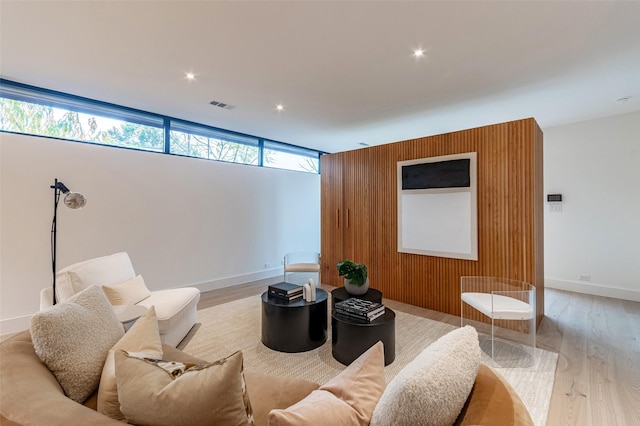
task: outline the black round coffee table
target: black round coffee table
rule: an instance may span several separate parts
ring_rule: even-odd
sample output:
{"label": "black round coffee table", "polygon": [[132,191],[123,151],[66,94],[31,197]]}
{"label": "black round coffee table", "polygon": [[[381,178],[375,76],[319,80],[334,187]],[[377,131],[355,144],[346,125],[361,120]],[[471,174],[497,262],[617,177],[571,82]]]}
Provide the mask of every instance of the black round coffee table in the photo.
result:
{"label": "black round coffee table", "polygon": [[355,296],[348,293],[344,287],[340,287],[335,289],[331,291],[332,301],[332,309],[336,303],[346,300],[352,297],[378,303],[382,303],[382,292],[378,290],[370,288],[368,290],[365,294]]}
{"label": "black round coffee table", "polygon": [[386,306],[385,314],[368,323],[363,321],[355,321],[342,315],[334,313],[332,316],[332,354],[335,359],[343,364],[348,365],[376,343],[381,340],[384,345],[384,350],[385,366],[391,364],[395,358],[395,312]]}
{"label": "black round coffee table", "polygon": [[291,302],[287,302],[279,298],[269,297],[267,292],[262,293],[262,342],[265,346],[278,351],[291,353],[308,351],[322,346],[327,340],[327,305],[328,293],[317,287],[316,292],[316,302],[306,302],[301,298]]}

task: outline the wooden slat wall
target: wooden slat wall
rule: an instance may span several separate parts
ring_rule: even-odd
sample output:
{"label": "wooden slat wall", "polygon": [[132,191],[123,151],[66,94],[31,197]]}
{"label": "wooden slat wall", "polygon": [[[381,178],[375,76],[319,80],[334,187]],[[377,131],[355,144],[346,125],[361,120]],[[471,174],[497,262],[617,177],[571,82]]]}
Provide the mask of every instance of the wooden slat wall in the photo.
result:
{"label": "wooden slat wall", "polygon": [[[533,118],[517,121],[372,147],[355,151],[327,155],[322,158],[322,242],[323,282],[337,286],[343,285],[335,269],[335,263],[343,257],[366,263],[369,270],[371,287],[381,290],[386,298],[456,315],[460,313],[460,275],[495,276],[525,281],[536,286],[538,322],[544,313],[543,226],[542,133]],[[397,252],[397,201],[396,168],[398,161],[454,154],[466,152],[478,152],[478,201],[479,261],[474,261],[401,253]],[[332,223],[335,203],[351,207],[359,194],[368,199],[361,204],[367,208],[350,210],[350,220],[363,240],[358,244],[353,242],[354,234],[345,234]],[[339,157],[342,169],[340,186],[334,179],[336,161]],[[348,242],[341,246],[340,239]]]}
{"label": "wooden slat wall", "polygon": [[341,217],[342,211],[342,156],[334,155],[326,155],[322,157],[321,166],[321,265],[320,281],[324,283],[328,283],[337,276],[335,268],[336,263],[340,261],[343,253],[343,241],[342,234],[344,225]]}

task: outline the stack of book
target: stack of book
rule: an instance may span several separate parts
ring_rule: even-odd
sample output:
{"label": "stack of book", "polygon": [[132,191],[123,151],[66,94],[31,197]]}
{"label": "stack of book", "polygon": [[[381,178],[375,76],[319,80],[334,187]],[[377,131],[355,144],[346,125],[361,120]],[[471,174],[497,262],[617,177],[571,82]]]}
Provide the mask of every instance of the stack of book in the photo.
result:
{"label": "stack of book", "polygon": [[385,314],[385,308],[382,304],[365,300],[355,298],[351,298],[344,301],[336,303],[334,307],[336,313],[350,318],[351,319],[369,322]]}
{"label": "stack of book", "polygon": [[269,297],[275,297],[283,300],[284,301],[291,301],[303,297],[303,287],[301,286],[285,282],[282,282],[274,285],[269,285],[268,289],[268,293]]}

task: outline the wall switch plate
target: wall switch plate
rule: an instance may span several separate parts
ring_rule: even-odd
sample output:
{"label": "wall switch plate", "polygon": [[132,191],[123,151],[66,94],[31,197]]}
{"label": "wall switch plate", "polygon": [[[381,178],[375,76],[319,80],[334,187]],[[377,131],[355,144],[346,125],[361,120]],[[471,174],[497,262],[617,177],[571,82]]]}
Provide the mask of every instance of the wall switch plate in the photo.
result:
{"label": "wall switch plate", "polygon": [[579,275],[579,280],[582,281],[590,281],[591,279],[590,275]]}
{"label": "wall switch plate", "polygon": [[562,204],[560,203],[550,203],[549,206],[549,211],[552,212],[562,212]]}
{"label": "wall switch plate", "polygon": [[270,268],[271,266],[271,264],[269,263],[265,263],[264,266],[266,268]]}

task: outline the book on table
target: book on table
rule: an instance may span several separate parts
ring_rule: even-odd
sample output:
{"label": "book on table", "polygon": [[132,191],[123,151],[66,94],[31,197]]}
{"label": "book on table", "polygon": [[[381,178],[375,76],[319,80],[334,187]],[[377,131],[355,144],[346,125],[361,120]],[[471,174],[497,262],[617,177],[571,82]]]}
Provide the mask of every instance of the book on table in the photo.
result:
{"label": "book on table", "polygon": [[336,313],[352,318],[356,318],[363,319],[367,321],[370,321],[377,318],[385,313],[385,306],[379,303],[355,298],[351,298],[344,301],[336,303],[334,307]]}
{"label": "book on table", "polygon": [[303,287],[298,285],[285,282],[274,284],[268,286],[268,295],[270,296],[279,298],[287,300],[293,300],[303,296]]}
{"label": "book on table", "polygon": [[372,322],[374,320],[384,315],[386,311],[380,311],[370,316],[354,315],[350,313],[338,310],[336,309],[335,314],[341,317],[350,321],[366,323]]}

